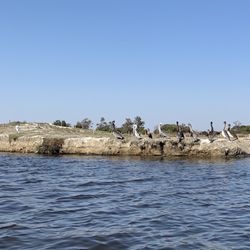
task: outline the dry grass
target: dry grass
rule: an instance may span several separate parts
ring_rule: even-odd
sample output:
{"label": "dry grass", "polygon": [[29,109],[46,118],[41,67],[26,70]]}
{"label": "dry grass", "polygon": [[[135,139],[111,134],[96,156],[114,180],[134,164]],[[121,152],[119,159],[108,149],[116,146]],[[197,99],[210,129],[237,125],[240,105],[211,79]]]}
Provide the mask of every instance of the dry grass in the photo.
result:
{"label": "dry grass", "polygon": [[49,124],[43,123],[45,124],[28,124],[20,125],[19,128],[19,133],[17,133],[15,126],[11,124],[1,124],[0,127],[0,134],[7,134],[14,138],[15,137],[19,138],[23,136],[41,136],[47,138],[54,138],[52,137],[61,138],[69,138],[90,137],[88,136],[95,137],[112,137],[114,136],[110,133],[99,131],[86,130],[82,129],[75,128],[61,127]]}
{"label": "dry grass", "polygon": [[[88,130],[84,129],[65,127],[56,126],[51,124],[45,123],[27,123],[19,125],[20,130],[18,134],[16,130],[14,124],[0,124],[0,134],[8,134],[11,140],[15,140],[21,137],[26,136],[41,136],[45,138],[60,138],[65,139],[69,138],[92,137],[98,138],[105,137],[114,138],[113,134],[108,132]],[[125,135],[125,139],[131,139],[134,137],[130,135]],[[250,135],[240,135],[241,138],[246,138]],[[176,138],[176,134],[171,134],[170,137],[172,138]],[[154,138],[158,138],[158,135],[154,135]],[[189,136],[187,133],[186,135],[187,139]]]}

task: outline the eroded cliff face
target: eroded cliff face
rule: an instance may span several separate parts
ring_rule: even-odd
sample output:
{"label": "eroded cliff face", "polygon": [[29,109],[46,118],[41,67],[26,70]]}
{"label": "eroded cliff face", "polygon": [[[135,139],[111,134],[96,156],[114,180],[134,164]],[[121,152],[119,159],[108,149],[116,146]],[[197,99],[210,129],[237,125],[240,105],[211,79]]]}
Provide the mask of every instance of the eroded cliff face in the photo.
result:
{"label": "eroded cliff face", "polygon": [[84,154],[107,155],[122,155],[145,156],[159,156],[168,157],[177,156],[200,157],[236,157],[250,154],[250,141],[242,139],[238,141],[228,141],[221,139],[211,143],[208,140],[204,139],[197,143],[193,143],[191,139],[179,144],[175,138],[169,140],[157,139],[148,139],[123,141],[107,138],[94,138],[88,137],[86,138],[78,138],[66,139],[62,146],[61,153],[70,154]]}
{"label": "eroded cliff face", "polygon": [[62,149],[62,153],[71,154],[84,154],[107,155],[132,155],[136,156],[143,155],[154,155],[159,156],[163,154],[164,143],[160,140],[140,140],[142,141],[134,140],[121,140],[106,138],[95,138],[88,137],[84,138],[70,138],[65,140]]}
{"label": "eroded cliff face", "polygon": [[37,153],[37,148],[41,145],[43,144],[43,137],[39,136],[32,136],[14,137],[7,134],[1,134],[0,137],[0,152],[9,152],[28,153]]}
{"label": "eroded cliff face", "polygon": [[194,143],[189,137],[182,143],[177,142],[176,138],[172,138],[168,140],[164,139],[145,139],[139,140],[133,139],[119,140],[108,137],[94,138],[96,137],[64,138],[47,137],[37,136],[30,136],[14,137],[7,134],[0,134],[0,151],[5,152],[33,153],[48,154],[72,154],[95,155],[112,155],[151,156],[174,157],[178,157],[182,156],[189,157],[234,157],[250,155],[250,140],[246,138],[235,141],[228,141],[224,139],[219,139],[211,143],[206,139],[202,139],[200,142]]}

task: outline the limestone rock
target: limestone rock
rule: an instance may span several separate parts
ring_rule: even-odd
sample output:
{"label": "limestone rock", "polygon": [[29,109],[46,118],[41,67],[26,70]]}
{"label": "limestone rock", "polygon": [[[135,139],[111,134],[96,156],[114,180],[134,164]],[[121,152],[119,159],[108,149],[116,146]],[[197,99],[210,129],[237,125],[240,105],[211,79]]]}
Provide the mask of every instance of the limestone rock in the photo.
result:
{"label": "limestone rock", "polygon": [[95,155],[147,156],[174,157],[223,157],[234,157],[250,155],[250,140],[247,136],[235,141],[229,141],[225,139],[218,139],[211,143],[206,137],[197,142],[193,142],[192,139],[187,137],[183,142],[178,143],[177,138],[173,137],[168,139],[160,138],[151,139],[149,138],[144,138],[140,140],[128,136],[123,140],[119,140],[115,138],[109,133],[94,133],[91,131],[77,130],[73,128],[58,128],[48,124],[42,125],[38,125],[27,126],[19,133],[15,133],[14,127],[8,127],[0,126],[0,151],[5,152],[33,153],[48,154],[72,154]]}

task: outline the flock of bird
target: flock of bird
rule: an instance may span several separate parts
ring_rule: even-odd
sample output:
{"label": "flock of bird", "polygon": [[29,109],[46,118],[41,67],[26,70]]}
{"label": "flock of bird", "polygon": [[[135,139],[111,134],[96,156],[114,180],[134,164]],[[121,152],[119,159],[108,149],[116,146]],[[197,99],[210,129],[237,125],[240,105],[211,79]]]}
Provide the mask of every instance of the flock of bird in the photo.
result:
{"label": "flock of bird", "polygon": [[[208,138],[209,142],[211,143],[216,140],[218,134],[219,135],[220,134],[225,138],[230,141],[237,140],[238,138],[236,134],[231,130],[231,125],[224,121],[224,126],[222,131],[218,132],[214,131],[213,124],[213,122],[210,122],[210,128],[205,134]],[[178,120],[176,123],[177,139],[179,143],[183,141],[185,138],[183,127],[184,126],[180,126]],[[193,130],[192,125],[189,123],[188,125],[190,137],[193,138],[193,142],[199,142],[201,139],[198,137],[202,134],[198,132]],[[115,121],[112,121],[111,126],[111,130],[114,136],[118,139],[123,140],[124,138],[123,134],[119,132],[116,128],[115,123]],[[161,126],[162,128],[162,123],[159,123],[158,128],[159,137],[165,138],[166,139],[170,139],[170,136],[166,133],[162,131]],[[143,138],[137,130],[137,125],[133,123],[133,136],[137,139],[141,140]],[[154,137],[148,128],[145,132],[146,132],[146,136],[151,139]]]}

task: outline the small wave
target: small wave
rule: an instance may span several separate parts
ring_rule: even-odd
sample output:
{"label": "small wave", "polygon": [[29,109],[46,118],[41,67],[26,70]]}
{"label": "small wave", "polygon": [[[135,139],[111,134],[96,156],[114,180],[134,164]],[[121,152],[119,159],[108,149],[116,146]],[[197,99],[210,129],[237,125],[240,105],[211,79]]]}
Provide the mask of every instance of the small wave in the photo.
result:
{"label": "small wave", "polygon": [[[20,157],[16,165],[10,156],[2,168],[0,156],[0,215],[2,219],[0,226],[0,249],[40,249],[45,242],[44,249],[105,249],[226,249],[235,248],[250,249],[249,218],[249,190],[250,176],[249,159],[246,164],[236,161],[230,165],[230,169],[225,165],[202,163],[191,164],[184,161],[180,162],[176,161],[167,162],[152,161],[148,162],[131,160],[125,163],[121,160],[113,161],[102,161],[90,158],[73,160],[61,160],[61,158],[39,157],[30,158]],[[202,167],[197,168],[197,164]]]}
{"label": "small wave", "polygon": [[89,181],[82,183],[78,184],[78,187],[92,186],[94,186],[98,184],[97,182],[93,181]]}
{"label": "small wave", "polygon": [[[124,249],[128,249],[128,245],[124,244],[122,240],[124,236],[114,234],[114,235],[101,236],[85,237],[69,237],[66,239],[57,240],[57,242],[49,245],[46,249],[67,249],[98,250],[115,250],[119,249],[123,250]],[[120,241],[119,239],[118,237],[120,237]]]}
{"label": "small wave", "polygon": [[56,201],[60,202],[63,201],[80,200],[91,199],[94,199],[100,197],[100,195],[76,195],[74,196],[70,196],[57,198]]}
{"label": "small wave", "polygon": [[21,183],[24,184],[33,184],[34,182],[34,184],[43,182],[43,180],[35,179],[28,179],[30,180],[25,180]]}
{"label": "small wave", "polygon": [[10,224],[8,225],[4,225],[0,226],[0,230],[11,229],[17,227],[17,224]]}
{"label": "small wave", "polygon": [[19,224],[14,223],[12,224],[8,224],[2,225],[0,226],[0,230],[6,230],[10,229],[19,230],[24,230],[29,229],[29,227]]}
{"label": "small wave", "polygon": [[144,182],[156,180],[152,177],[148,177],[150,178],[139,178],[123,180],[119,180],[103,181],[90,181],[83,183],[79,184],[78,187],[92,186],[105,185],[112,185],[128,183]]}
{"label": "small wave", "polygon": [[26,242],[27,241],[23,240],[21,236],[15,237],[17,236],[5,236],[1,237],[0,235],[0,249],[8,249],[15,250],[24,249],[28,249],[28,247],[26,246]]}

